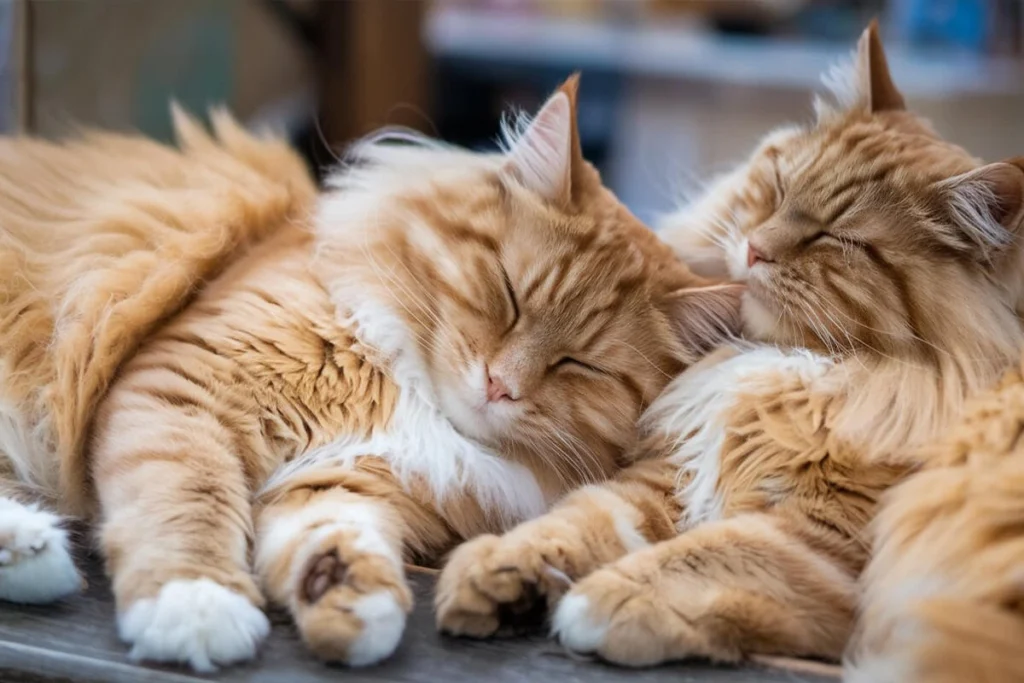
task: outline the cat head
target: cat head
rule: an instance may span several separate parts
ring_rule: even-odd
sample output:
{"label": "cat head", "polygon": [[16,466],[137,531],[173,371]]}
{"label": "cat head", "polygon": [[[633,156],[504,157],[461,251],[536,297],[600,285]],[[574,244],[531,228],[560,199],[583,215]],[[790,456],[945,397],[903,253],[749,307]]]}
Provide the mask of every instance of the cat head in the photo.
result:
{"label": "cat head", "polygon": [[565,83],[529,122],[508,133],[503,154],[475,153],[426,140],[407,140],[405,146],[369,141],[355,147],[353,166],[334,176],[317,220],[317,271],[339,309],[350,314],[361,342],[390,360],[393,376],[407,388],[421,389],[463,435],[501,451],[580,459],[575,468],[606,470],[611,458],[634,437],[637,416],[675,374],[738,326],[739,287],[719,286],[694,275],[602,185],[597,171],[582,159],[576,124],[576,78]]}
{"label": "cat head", "polygon": [[785,128],[767,136],[746,164],[716,183],[700,200],[670,218],[662,235],[700,273],[744,280],[749,285],[743,299],[744,332],[755,339],[837,353],[868,351],[900,357],[928,357],[955,349],[975,351],[983,338],[1008,349],[1019,330],[1014,314],[1020,287],[1010,274],[1020,271],[1020,234],[1024,204],[1024,164],[1015,161],[982,165],[962,149],[940,139],[927,122],[906,110],[904,99],[891,79],[875,23],[862,34],[853,65],[832,72],[832,98],[816,101],[817,120],[811,126]]}

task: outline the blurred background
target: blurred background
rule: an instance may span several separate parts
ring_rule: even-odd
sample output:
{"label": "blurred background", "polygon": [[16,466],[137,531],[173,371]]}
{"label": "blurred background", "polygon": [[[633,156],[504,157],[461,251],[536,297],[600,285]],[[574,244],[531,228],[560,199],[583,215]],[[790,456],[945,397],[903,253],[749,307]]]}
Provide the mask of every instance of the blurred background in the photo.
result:
{"label": "blurred background", "polygon": [[0,130],[59,135],[80,122],[169,138],[167,103],[172,96],[194,112],[224,102],[250,126],[271,125],[287,132],[318,174],[354,139],[384,125],[404,125],[478,149],[493,145],[502,111],[509,107],[532,109],[573,69],[583,70],[579,125],[586,155],[600,167],[611,187],[646,221],[671,207],[697,181],[743,158],[762,134],[783,122],[809,119],[811,94],[828,66],[849,53],[870,17],[880,17],[895,79],[915,108],[932,119],[941,132],[986,159],[1024,154],[1024,0],[0,0]]}

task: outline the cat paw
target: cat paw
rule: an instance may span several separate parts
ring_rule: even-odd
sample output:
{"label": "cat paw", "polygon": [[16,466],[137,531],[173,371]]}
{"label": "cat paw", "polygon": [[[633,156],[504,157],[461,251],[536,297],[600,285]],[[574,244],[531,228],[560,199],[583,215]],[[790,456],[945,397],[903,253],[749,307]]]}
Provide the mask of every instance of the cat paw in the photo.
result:
{"label": "cat paw", "polygon": [[17,603],[34,604],[50,603],[78,592],[83,586],[83,580],[76,568],[70,553],[67,532],[59,526],[60,517],[33,506],[26,506],[7,499],[0,499],[0,600]]}
{"label": "cat paw", "polygon": [[570,578],[554,567],[539,546],[522,537],[511,535],[501,537],[486,535],[468,541],[455,550],[439,579],[435,601],[437,629],[452,635],[482,638],[496,635],[502,627],[527,627],[537,625],[571,584]]}
{"label": "cat paw", "polygon": [[389,551],[385,543],[371,530],[342,526],[325,529],[320,538],[313,539],[294,594],[293,613],[302,638],[313,653],[324,661],[342,663],[356,667],[373,665],[389,657],[399,645],[413,602],[412,595],[406,583],[401,558]]}
{"label": "cat paw", "polygon": [[692,634],[678,616],[665,606],[666,596],[659,596],[654,584],[631,576],[617,568],[607,568],[595,572],[579,583],[563,597],[553,614],[552,635],[569,651],[582,656],[593,656],[619,665],[635,667],[654,665],[680,656],[679,645],[692,641]]}
{"label": "cat paw", "polygon": [[138,600],[118,617],[120,639],[132,646],[130,656],[132,660],[189,664],[197,672],[213,672],[219,666],[253,659],[259,646],[269,633],[270,625],[266,615],[246,597],[207,578],[184,580],[173,580],[162,587],[156,597]]}

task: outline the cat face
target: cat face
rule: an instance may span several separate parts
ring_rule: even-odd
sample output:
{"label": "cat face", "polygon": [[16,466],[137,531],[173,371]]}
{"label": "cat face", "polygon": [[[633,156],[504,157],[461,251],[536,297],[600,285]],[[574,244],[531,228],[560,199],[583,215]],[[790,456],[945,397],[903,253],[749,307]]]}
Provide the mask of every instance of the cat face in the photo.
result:
{"label": "cat face", "polygon": [[745,166],[724,179],[699,203],[675,217],[665,236],[684,256],[691,255],[697,272],[728,274],[749,284],[743,303],[744,333],[761,340],[804,346],[835,353],[865,348],[888,354],[913,353],[926,356],[1007,321],[1006,274],[1019,257],[1015,244],[1024,194],[1024,173],[1018,163],[980,165],[961,149],[940,139],[925,121],[905,111],[902,97],[892,84],[874,26],[863,35],[847,93],[838,93],[839,107],[817,102],[818,122],[809,128],[790,128],[770,134]]}
{"label": "cat face", "polygon": [[[366,167],[335,181],[340,202],[327,202],[318,222],[323,244],[318,262],[338,301],[358,309],[357,298],[373,300],[372,310],[354,310],[360,338],[391,357],[392,367],[425,386],[439,408],[462,434],[506,453],[541,457],[578,481],[608,471],[614,456],[632,440],[639,413],[677,372],[737,326],[739,300],[736,286],[715,286],[693,274],[601,185],[597,172],[581,158],[575,125],[575,80],[568,81],[519,135],[511,135],[505,155],[480,155],[435,145],[413,147],[373,146],[357,151]],[[361,197],[369,185],[386,188],[387,196]]]}

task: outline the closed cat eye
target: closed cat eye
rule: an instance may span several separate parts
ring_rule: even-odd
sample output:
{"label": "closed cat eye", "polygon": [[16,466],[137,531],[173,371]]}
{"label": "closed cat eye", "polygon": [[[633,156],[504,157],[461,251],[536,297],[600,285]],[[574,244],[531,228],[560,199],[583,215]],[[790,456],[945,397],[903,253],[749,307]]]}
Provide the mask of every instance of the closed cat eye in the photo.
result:
{"label": "closed cat eye", "polygon": [[826,241],[831,241],[838,244],[842,243],[841,239],[825,231],[819,231],[819,232],[805,239],[804,244],[808,246]]}
{"label": "closed cat eye", "polygon": [[518,322],[520,317],[520,311],[511,280],[506,270],[503,267],[502,272],[505,288],[510,301],[513,313],[513,318],[506,332],[506,333],[512,330]]}
{"label": "closed cat eye", "polygon": [[565,356],[551,366],[552,369],[556,369],[564,367],[569,367],[574,366],[590,372],[603,375],[607,373],[599,368],[569,356]]}

